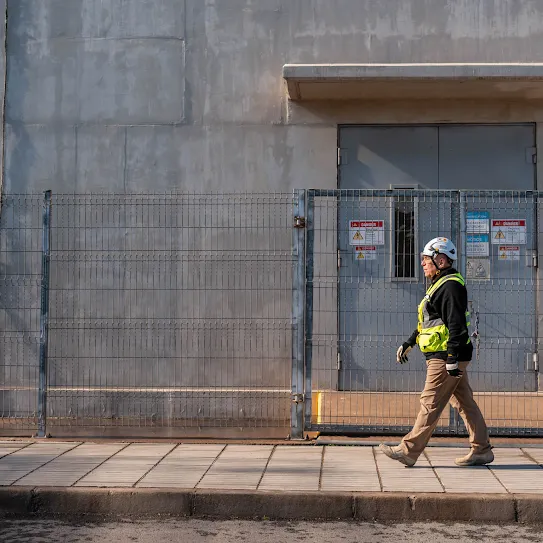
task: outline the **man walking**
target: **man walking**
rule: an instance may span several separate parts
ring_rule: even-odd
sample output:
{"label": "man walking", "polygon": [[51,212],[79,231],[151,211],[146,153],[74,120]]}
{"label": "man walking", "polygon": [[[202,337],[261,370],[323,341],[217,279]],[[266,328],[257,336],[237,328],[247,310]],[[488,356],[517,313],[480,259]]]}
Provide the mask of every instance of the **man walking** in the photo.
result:
{"label": "man walking", "polygon": [[467,293],[464,278],[452,267],[457,259],[457,250],[448,238],[438,237],[427,243],[421,255],[421,264],[426,278],[430,280],[430,286],[418,308],[418,327],[409,338],[397,351],[397,362],[402,364],[408,361],[408,354],[417,343],[426,358],[427,372],[425,386],[420,399],[421,407],[414,426],[397,447],[390,447],[381,443],[379,448],[385,455],[409,467],[414,465],[427,444],[447,403],[458,409],[468,430],[471,449],[467,456],[455,459],[455,463],[460,466],[468,466],[490,464],[495,458],[489,441],[488,430],[481,412],[473,397],[473,393],[468,380],[467,367],[472,358],[473,348],[468,332]]}

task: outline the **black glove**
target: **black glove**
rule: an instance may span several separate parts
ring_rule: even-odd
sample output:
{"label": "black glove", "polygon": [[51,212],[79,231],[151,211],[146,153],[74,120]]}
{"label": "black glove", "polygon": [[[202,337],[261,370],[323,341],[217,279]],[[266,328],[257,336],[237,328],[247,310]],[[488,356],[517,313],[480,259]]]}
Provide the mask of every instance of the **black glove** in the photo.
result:
{"label": "black glove", "polygon": [[408,362],[408,353],[412,350],[413,346],[406,342],[405,342],[398,348],[397,353],[397,362],[401,364]]}
{"label": "black glove", "polygon": [[447,373],[451,376],[456,378],[460,378],[462,376],[462,372],[459,367],[457,359],[453,356],[449,354],[446,363],[446,367]]}

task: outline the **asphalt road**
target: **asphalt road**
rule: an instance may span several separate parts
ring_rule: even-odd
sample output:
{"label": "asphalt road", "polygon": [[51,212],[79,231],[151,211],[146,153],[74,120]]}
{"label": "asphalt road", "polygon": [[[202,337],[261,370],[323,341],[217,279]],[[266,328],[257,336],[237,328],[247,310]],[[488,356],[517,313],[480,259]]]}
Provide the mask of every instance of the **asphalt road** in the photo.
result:
{"label": "asphalt road", "polygon": [[452,541],[456,543],[471,542],[501,542],[516,543],[543,542],[543,527],[516,525],[489,525],[460,523],[452,524],[435,523],[391,524],[343,522],[274,522],[265,520],[256,522],[246,521],[170,520],[112,522],[107,521],[23,520],[0,519],[0,539],[1,543],[95,542],[115,541],[121,543],[147,542],[152,543],[178,542],[189,543],[211,542],[229,543],[255,542],[262,543],[295,543],[299,542],[328,543],[343,541],[347,543],[388,543],[443,542]]}

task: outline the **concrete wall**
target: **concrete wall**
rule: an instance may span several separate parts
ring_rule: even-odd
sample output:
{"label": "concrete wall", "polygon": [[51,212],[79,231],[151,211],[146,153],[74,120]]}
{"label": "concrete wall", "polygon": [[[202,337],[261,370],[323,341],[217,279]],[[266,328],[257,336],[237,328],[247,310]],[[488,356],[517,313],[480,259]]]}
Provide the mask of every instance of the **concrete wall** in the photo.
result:
{"label": "concrete wall", "polygon": [[[445,103],[288,103],[281,73],[284,63],[530,62],[539,60],[543,44],[543,3],[538,0],[175,0],[0,0],[0,47],[4,41],[2,19],[7,4],[7,66],[0,57],[0,99],[3,92],[2,77],[7,77],[5,111],[1,111],[5,135],[4,192],[13,193],[51,189],[56,193],[141,192],[170,190],[211,191],[286,191],[303,187],[335,188],[337,123],[543,121],[541,104],[449,102]],[[92,412],[105,416],[119,415],[119,408],[102,406],[87,397]],[[285,330],[281,354],[289,360],[289,330]],[[33,316],[38,308],[36,293],[30,293]],[[8,410],[18,403],[10,398]],[[62,340],[67,346],[73,335]]]}

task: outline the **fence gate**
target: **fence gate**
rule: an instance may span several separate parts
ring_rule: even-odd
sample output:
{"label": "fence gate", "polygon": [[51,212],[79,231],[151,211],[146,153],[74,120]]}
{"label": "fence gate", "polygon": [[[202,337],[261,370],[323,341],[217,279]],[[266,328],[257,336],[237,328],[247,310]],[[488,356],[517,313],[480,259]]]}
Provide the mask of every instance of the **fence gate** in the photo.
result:
{"label": "fence gate", "polygon": [[[427,289],[419,260],[420,250],[427,241],[439,235],[450,237],[459,247],[459,271],[467,278],[472,340],[476,348],[469,375],[477,399],[493,435],[543,435],[543,397],[539,383],[537,238],[538,194],[532,191],[405,190],[311,190],[307,192],[305,429],[314,431],[341,432],[402,433],[408,431],[415,420],[425,377],[424,359],[418,350],[412,351],[408,365],[398,365],[395,360],[396,349],[416,328],[416,307]],[[449,408],[443,414],[436,432],[443,434],[464,434],[466,430],[456,410]]]}

